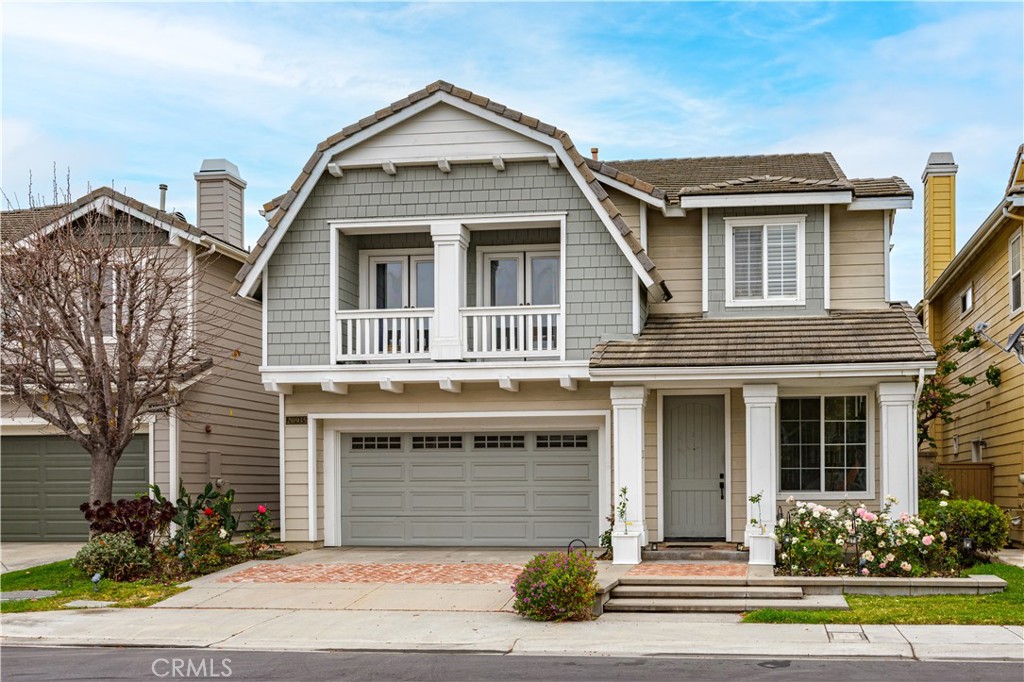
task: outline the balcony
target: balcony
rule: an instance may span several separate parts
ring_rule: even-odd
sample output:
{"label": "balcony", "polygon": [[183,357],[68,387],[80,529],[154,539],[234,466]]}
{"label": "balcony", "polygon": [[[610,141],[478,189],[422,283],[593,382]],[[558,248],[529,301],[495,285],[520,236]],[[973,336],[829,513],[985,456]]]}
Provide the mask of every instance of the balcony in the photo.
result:
{"label": "balcony", "polygon": [[561,307],[557,305],[460,308],[461,358],[435,358],[431,351],[431,327],[437,328],[434,309],[383,309],[335,311],[336,336],[338,343],[337,362],[356,362],[425,361],[434,359],[457,360],[520,359],[533,358],[558,359],[561,355]]}

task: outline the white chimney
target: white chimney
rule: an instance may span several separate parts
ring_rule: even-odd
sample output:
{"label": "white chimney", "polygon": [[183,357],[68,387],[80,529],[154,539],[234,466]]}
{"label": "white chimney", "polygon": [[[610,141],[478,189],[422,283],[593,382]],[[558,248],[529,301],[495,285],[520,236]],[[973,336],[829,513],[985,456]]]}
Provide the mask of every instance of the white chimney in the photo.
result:
{"label": "white chimney", "polygon": [[247,184],[240,176],[238,166],[225,159],[207,159],[202,162],[200,171],[194,174],[197,186],[197,227],[226,242],[239,248],[244,248],[244,190]]}

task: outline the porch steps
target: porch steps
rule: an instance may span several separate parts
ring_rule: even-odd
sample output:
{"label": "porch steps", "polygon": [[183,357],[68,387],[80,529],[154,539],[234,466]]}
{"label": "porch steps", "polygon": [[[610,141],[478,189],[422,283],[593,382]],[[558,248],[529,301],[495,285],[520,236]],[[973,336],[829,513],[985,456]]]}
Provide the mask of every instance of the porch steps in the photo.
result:
{"label": "porch steps", "polygon": [[735,549],[717,548],[664,547],[657,550],[644,549],[641,553],[641,559],[646,562],[653,561],[681,561],[688,562],[721,561],[741,563],[747,563],[749,556],[747,552],[737,551]]}
{"label": "porch steps", "polygon": [[806,610],[849,610],[843,595],[807,595],[800,586],[751,585],[746,578],[703,576],[671,577],[653,576],[623,576],[611,591],[603,609],[608,612],[706,612],[739,613],[759,609]]}

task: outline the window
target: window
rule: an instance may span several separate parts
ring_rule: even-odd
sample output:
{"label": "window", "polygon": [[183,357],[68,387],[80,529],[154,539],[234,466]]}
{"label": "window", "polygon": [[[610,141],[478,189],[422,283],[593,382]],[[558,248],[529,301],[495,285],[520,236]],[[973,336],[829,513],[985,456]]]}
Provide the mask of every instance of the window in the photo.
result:
{"label": "window", "polygon": [[353,436],[351,442],[351,450],[397,450],[401,449],[401,436]]}
{"label": "window", "polygon": [[804,216],[786,216],[775,218],[726,218],[727,244],[727,303],[733,305],[762,305],[774,303],[802,303],[804,299]]}
{"label": "window", "polygon": [[586,434],[544,434],[536,436],[536,447],[539,449],[586,449],[589,445],[589,440]]}
{"label": "window", "polygon": [[434,267],[433,256],[421,256],[387,255],[369,257],[369,306],[375,309],[432,308],[434,304]]}
{"label": "window", "polygon": [[868,435],[867,396],[853,396],[832,396],[801,398],[782,398],[779,403],[780,423],[780,487],[782,492],[805,492],[820,493],[843,492],[868,492]]}
{"label": "window", "polygon": [[463,437],[460,435],[414,435],[412,438],[412,450],[436,450],[441,449],[445,450],[460,449],[463,447]]}
{"label": "window", "polygon": [[972,310],[973,306],[973,285],[971,284],[960,294],[960,315],[962,316]]}
{"label": "window", "polygon": [[525,448],[525,436],[517,434],[490,434],[486,435],[474,435],[474,448],[479,449],[520,449]]}
{"label": "window", "polygon": [[502,253],[488,253],[483,260],[483,302],[484,306],[505,307],[524,305],[558,305],[560,298],[560,258],[557,249],[546,248],[542,250]]}
{"label": "window", "polygon": [[1009,284],[1010,312],[1012,316],[1024,309],[1024,296],[1022,296],[1022,261],[1024,261],[1024,244],[1022,244],[1022,235],[1020,231],[1010,239],[1009,251]]}

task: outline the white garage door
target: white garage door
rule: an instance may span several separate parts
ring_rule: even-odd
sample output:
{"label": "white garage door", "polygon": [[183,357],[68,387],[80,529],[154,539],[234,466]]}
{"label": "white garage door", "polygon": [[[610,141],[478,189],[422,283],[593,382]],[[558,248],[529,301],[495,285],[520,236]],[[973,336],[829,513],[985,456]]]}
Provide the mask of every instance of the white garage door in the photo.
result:
{"label": "white garage door", "polygon": [[343,545],[424,545],[561,546],[578,537],[593,546],[598,536],[598,466],[596,432],[560,432],[373,434],[343,435],[342,440],[341,467],[341,528]]}

